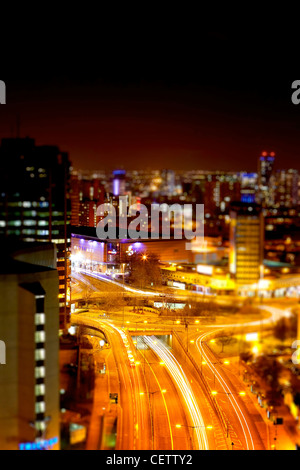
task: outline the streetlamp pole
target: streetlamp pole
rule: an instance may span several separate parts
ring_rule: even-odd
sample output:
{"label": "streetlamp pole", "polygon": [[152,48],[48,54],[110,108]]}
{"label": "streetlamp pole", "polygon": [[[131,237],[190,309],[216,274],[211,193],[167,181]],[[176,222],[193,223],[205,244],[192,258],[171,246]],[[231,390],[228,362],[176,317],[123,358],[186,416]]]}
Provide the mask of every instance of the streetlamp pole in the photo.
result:
{"label": "streetlamp pole", "polygon": [[187,353],[188,351],[188,327],[189,325],[187,320],[185,323],[185,325],[187,333]]}
{"label": "streetlamp pole", "polygon": [[192,437],[190,436],[191,441],[191,445],[192,449],[196,449],[196,447],[194,441],[194,433],[195,429],[201,428],[212,429],[214,428],[211,426],[200,425],[198,426],[193,426],[177,424],[176,427],[177,428],[185,427],[191,429],[192,429]]}
{"label": "streetlamp pole", "polygon": [[123,327],[124,329],[125,317],[125,311],[124,296],[125,288],[124,284],[125,272],[125,265],[126,267],[125,263],[122,263],[122,267],[123,279]]}

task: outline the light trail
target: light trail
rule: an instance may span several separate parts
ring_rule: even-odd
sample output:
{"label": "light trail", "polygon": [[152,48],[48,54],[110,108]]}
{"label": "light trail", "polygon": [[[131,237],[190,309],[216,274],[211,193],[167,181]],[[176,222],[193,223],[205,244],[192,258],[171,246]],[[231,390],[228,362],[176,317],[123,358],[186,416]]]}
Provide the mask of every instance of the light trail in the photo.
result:
{"label": "light trail", "polygon": [[233,391],[230,388],[216,367],[212,362],[205,350],[202,344],[202,342],[213,333],[211,332],[203,334],[197,338],[196,343],[198,349],[201,355],[201,357],[205,359],[206,364],[214,375],[216,379],[219,383],[225,394],[226,393],[240,424],[243,432],[247,448],[247,450],[255,450],[254,444],[250,429],[247,422],[246,418],[238,403]]}
{"label": "light trail", "polygon": [[166,401],[162,388],[156,374],[155,374],[154,370],[148,360],[145,357],[145,360],[151,371],[158,385],[164,405],[166,411],[169,429],[171,442],[171,450],[174,450],[174,445],[172,429],[170,419],[170,417]]}
{"label": "light trail", "polygon": [[187,406],[191,420],[193,430],[194,430],[197,442],[197,449],[202,450],[208,450],[209,448],[208,440],[206,432],[206,427],[196,399],[192,390],[188,379],[183,371],[181,366],[167,347],[155,337],[145,337],[144,338],[146,344],[156,353],[158,357],[162,359],[173,378],[181,393],[183,399]]}
{"label": "light trail", "polygon": [[[141,433],[144,428],[145,430],[146,422],[145,410],[143,406],[140,394],[143,390],[141,382],[139,375],[134,367],[132,371],[133,384],[129,373],[130,380],[132,397],[134,397],[133,402],[133,409],[136,423],[135,428],[137,434],[136,438],[138,439],[142,437]],[[111,329],[112,328],[121,336],[125,350],[126,350],[127,356],[132,356],[132,357],[128,357],[130,364],[137,362],[133,359],[133,354],[136,352],[133,352],[129,349],[130,347],[127,336],[123,329],[116,326],[110,324]]]}
{"label": "light trail", "polygon": [[270,312],[271,316],[267,318],[250,322],[244,321],[246,322],[241,323],[227,324],[209,325],[210,328],[236,328],[243,327],[267,325],[271,323],[275,323],[282,318],[287,317],[291,317],[292,313],[290,308],[284,310],[274,307],[265,305],[261,305],[257,307],[261,310],[265,310]]}
{"label": "light trail", "polygon": [[129,287],[118,282],[110,279],[105,276],[98,273],[93,273],[89,271],[80,268],[79,272],[103,281],[111,283],[129,292],[135,293],[136,294],[150,296],[162,296],[162,294],[157,292],[145,291],[140,289],[134,288]]}

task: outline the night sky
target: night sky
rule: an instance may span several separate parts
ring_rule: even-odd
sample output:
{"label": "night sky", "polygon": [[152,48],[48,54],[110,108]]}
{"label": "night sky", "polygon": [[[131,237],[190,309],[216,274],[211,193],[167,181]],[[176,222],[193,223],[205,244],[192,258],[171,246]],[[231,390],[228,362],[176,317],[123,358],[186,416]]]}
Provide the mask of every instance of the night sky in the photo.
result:
{"label": "night sky", "polygon": [[8,65],[1,68],[1,78],[7,84],[7,104],[0,107],[0,138],[16,135],[16,115],[20,116],[20,135],[34,137],[37,144],[53,144],[68,152],[75,168],[109,170],[119,167],[127,169],[159,168],[218,170],[256,170],[258,157],[262,151],[273,151],[277,154],[276,164],[278,168],[300,168],[300,107],[291,103],[291,83],[300,77],[292,71],[279,37],[261,44],[248,37],[213,32],[204,34],[194,33],[183,40],[179,36],[160,44],[149,40],[137,49],[135,41],[118,41],[104,45],[100,40],[92,49],[78,50],[74,43],[70,53],[70,42],[61,47],[59,56],[48,49],[42,57],[24,56],[21,51],[14,68]]}

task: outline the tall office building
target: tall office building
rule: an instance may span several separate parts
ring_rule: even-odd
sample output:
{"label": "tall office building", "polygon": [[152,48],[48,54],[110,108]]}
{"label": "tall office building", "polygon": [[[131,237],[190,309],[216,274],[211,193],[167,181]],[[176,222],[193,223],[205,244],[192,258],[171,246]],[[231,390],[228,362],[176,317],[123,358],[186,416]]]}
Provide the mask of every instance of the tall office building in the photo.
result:
{"label": "tall office building", "polygon": [[174,171],[169,169],[164,169],[166,170],[162,170],[161,174],[162,182],[162,192],[161,190],[162,195],[166,195],[166,196],[170,197],[174,196],[175,192],[176,182],[175,173]]}
{"label": "tall office building", "polygon": [[5,345],[5,364],[0,365],[0,449],[5,450],[42,449],[59,449],[59,422],[60,414],[59,391],[59,340],[58,336],[59,318],[59,282],[56,267],[56,248],[54,244],[20,243],[7,240],[5,244],[1,243],[0,286],[0,337]]}
{"label": "tall office building", "polygon": [[261,208],[258,204],[235,203],[231,205],[230,218],[230,246],[229,263],[230,273],[235,277],[237,288],[244,286],[252,286],[259,281],[263,262],[264,232],[264,226]]}
{"label": "tall office building", "polygon": [[237,174],[209,174],[205,183],[204,203],[205,209],[205,213],[211,215],[218,211],[224,212],[229,206],[232,201],[240,200],[241,189],[241,185]]}
{"label": "tall office building", "polygon": [[105,189],[99,178],[95,178],[91,175],[86,175],[83,177],[79,174],[74,172],[71,174],[70,191],[71,213],[71,226],[85,226],[96,227],[96,214],[98,206],[104,203]]}
{"label": "tall office building", "polygon": [[240,174],[241,186],[241,202],[248,203],[255,203],[256,201],[257,185],[257,173],[249,173],[243,172]]}
{"label": "tall office building", "polygon": [[258,172],[258,185],[259,193],[257,202],[265,206],[269,206],[273,204],[270,188],[270,181],[274,170],[275,154],[274,152],[269,153],[263,152],[259,159]]}
{"label": "tall office building", "polygon": [[69,322],[70,306],[70,263],[69,259],[70,251],[70,238],[67,232],[70,221],[70,213],[69,202],[67,193],[69,181],[69,174],[70,162],[67,154],[61,152],[56,146],[36,146],[34,139],[26,138],[3,139],[0,148],[0,235],[17,238],[27,242],[51,242],[56,244],[57,250],[57,268],[59,272],[59,295],[60,317],[60,328],[65,330]]}
{"label": "tall office building", "polygon": [[273,183],[274,183],[274,202],[276,207],[280,207],[289,208],[296,206],[299,202],[298,191],[299,180],[299,176],[298,171],[293,169],[287,170],[278,170],[276,171]]}
{"label": "tall office building", "polygon": [[119,169],[113,171],[112,190],[113,195],[116,196],[123,196],[126,190],[126,174],[125,170],[121,170]]}

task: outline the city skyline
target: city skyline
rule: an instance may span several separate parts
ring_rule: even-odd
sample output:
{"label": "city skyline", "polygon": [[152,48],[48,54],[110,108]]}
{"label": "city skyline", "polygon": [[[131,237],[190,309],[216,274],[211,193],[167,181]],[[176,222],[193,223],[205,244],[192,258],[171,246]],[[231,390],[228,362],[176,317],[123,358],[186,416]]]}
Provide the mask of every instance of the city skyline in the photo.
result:
{"label": "city skyline", "polygon": [[[300,106],[292,97],[297,77],[289,73],[288,58],[281,42],[283,33],[250,34],[245,31],[203,32],[197,15],[197,29],[189,24],[185,35],[180,24],[174,24],[175,32],[162,42],[153,24],[145,42],[126,25],[127,33],[119,37],[106,17],[97,20],[96,35],[78,41],[60,26],[60,34],[51,34],[39,57],[22,40],[14,56],[17,72],[7,65],[4,51],[1,65],[0,130],[0,238],[1,242],[0,295],[0,450],[97,450],[100,463],[139,463],[165,463],[193,458],[198,450],[300,450]],[[55,49],[53,37],[59,38],[59,53]],[[107,33],[101,23],[109,25]]]}

